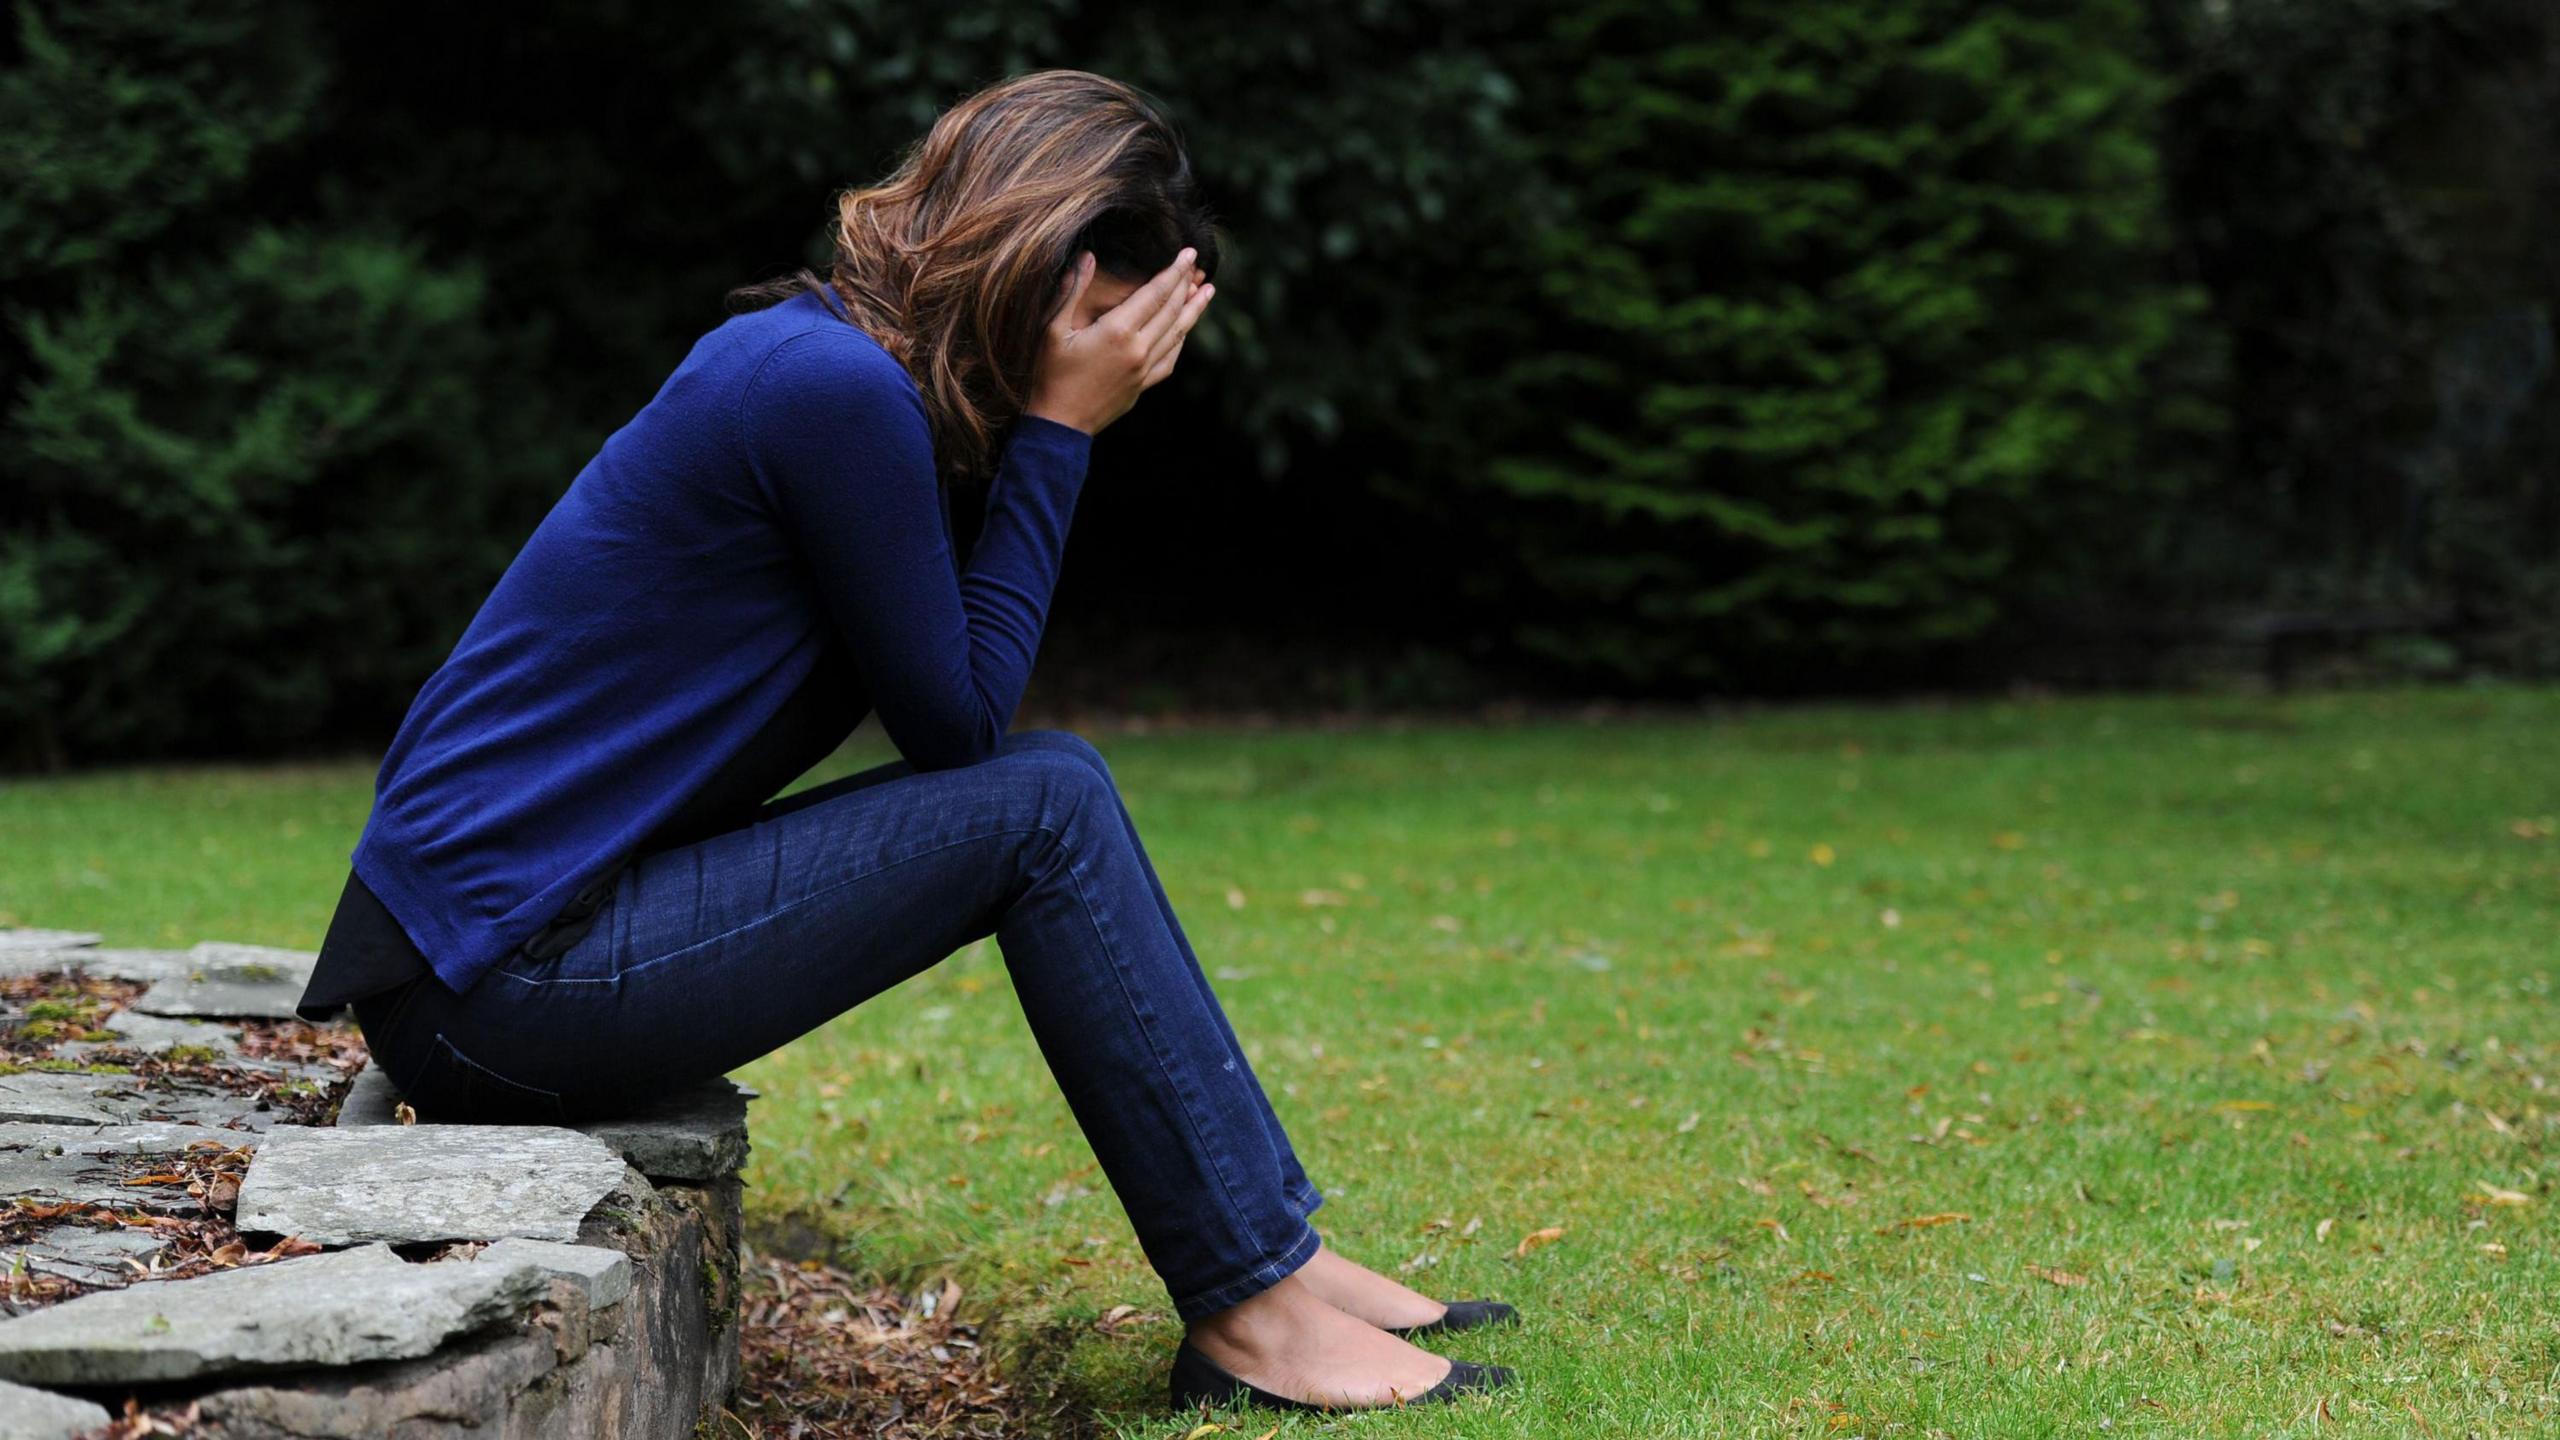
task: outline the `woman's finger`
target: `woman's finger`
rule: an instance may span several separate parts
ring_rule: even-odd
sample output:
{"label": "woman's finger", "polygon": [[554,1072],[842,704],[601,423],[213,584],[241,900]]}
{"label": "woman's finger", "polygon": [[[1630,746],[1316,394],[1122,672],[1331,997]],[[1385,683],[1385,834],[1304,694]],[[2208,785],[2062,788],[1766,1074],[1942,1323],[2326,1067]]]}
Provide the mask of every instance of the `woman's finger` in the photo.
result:
{"label": "woman's finger", "polygon": [[1190,282],[1190,249],[1183,249],[1183,253],[1172,257],[1172,263],[1147,282],[1147,291],[1163,285],[1154,295],[1137,295],[1138,304],[1129,316],[1129,326],[1139,342],[1139,354],[1151,354],[1176,315],[1183,313],[1183,303],[1196,288]]}
{"label": "woman's finger", "polygon": [[1151,388],[1172,373],[1182,347],[1182,339],[1178,337],[1173,345],[1147,372],[1141,383],[1141,390]]}
{"label": "woman's finger", "polygon": [[1177,330],[1182,314],[1198,292],[1198,287],[1185,278],[1139,329],[1137,337],[1142,346],[1151,352],[1165,343],[1166,337]]}
{"label": "woman's finger", "polygon": [[1151,346],[1155,341],[1154,321],[1183,293],[1183,276],[1190,268],[1190,250],[1186,245],[1183,253],[1172,257],[1172,262],[1123,300],[1111,308],[1111,317]]}
{"label": "woman's finger", "polygon": [[[1215,293],[1214,284],[1203,284],[1192,292],[1187,302],[1173,318],[1172,322],[1157,340],[1155,354],[1160,361],[1163,351],[1178,348],[1184,338],[1197,322]],[[1149,374],[1155,374],[1155,368],[1151,362]]]}

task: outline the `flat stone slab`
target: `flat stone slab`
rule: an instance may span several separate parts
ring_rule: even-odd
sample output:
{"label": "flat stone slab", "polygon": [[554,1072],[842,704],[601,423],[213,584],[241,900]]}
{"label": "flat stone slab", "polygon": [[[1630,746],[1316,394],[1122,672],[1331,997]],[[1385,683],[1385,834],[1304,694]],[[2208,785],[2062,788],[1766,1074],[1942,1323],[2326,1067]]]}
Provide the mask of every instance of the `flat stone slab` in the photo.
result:
{"label": "flat stone slab", "polygon": [[298,988],[308,981],[316,965],[317,953],[233,942],[207,941],[197,943],[187,952],[197,966],[208,973],[232,979],[290,981]]}
{"label": "flat stone slab", "polygon": [[487,1246],[465,1263],[532,1264],[548,1275],[572,1279],[584,1291],[591,1311],[601,1311],[627,1298],[632,1288],[632,1266],[624,1252],[606,1247],[510,1237]]}
{"label": "flat stone slab", "polygon": [[187,951],[133,949],[25,947],[16,949],[0,948],[0,975],[19,976],[54,971],[75,971],[97,976],[146,982],[185,976],[198,968],[196,960]]}
{"label": "flat stone slab", "polygon": [[[166,1244],[149,1230],[64,1224],[47,1228],[20,1246],[0,1253],[0,1258],[13,1265],[22,1259],[29,1271],[57,1276],[89,1287],[118,1286],[131,1283],[139,1276],[131,1261],[147,1268]],[[0,1440],[5,1440],[6,1428],[0,1426]]]}
{"label": "flat stone slab", "polygon": [[63,1072],[26,1071],[0,1076],[0,1121],[55,1125],[110,1125],[138,1118],[143,1104],[139,1081],[130,1076]]}
{"label": "flat stone slab", "polygon": [[294,1007],[304,989],[303,982],[291,980],[235,980],[209,975],[161,979],[131,1003],[131,1009],[158,1016],[287,1019],[296,1018]]}
{"label": "flat stone slab", "polygon": [[308,952],[224,942],[201,942],[186,952],[186,969],[154,978],[156,983],[129,1007],[153,1016],[290,1019],[316,964],[316,956]]}
{"label": "flat stone slab", "polygon": [[[742,1169],[749,1151],[745,1104],[753,1092],[726,1079],[716,1079],[609,1119],[581,1124],[574,1128],[612,1147],[643,1173],[657,1179],[702,1182],[724,1179]],[[344,1129],[396,1125],[400,1096],[378,1065],[361,1072],[341,1104],[336,1124]]]}
{"label": "flat stone slab", "polygon": [[108,1425],[112,1417],[104,1408],[90,1401],[0,1381],[0,1440],[63,1440]]}
{"label": "flat stone slab", "polygon": [[91,1155],[145,1156],[172,1153],[198,1141],[210,1140],[229,1145],[253,1143],[250,1139],[194,1126],[159,1122],[147,1122],[104,1128],[0,1123],[0,1150],[37,1149]]}
{"label": "flat stone slab", "polygon": [[593,1137],[553,1126],[424,1125],[339,1128],[278,1127],[264,1135],[241,1190],[236,1222],[241,1230],[296,1235],[324,1246],[373,1241],[488,1240],[512,1237],[574,1241],[583,1218],[621,1179],[626,1169],[621,1155]]}
{"label": "flat stone slab", "polygon": [[234,1134],[236,1140],[250,1138],[235,1132],[261,1132],[289,1122],[291,1112],[269,1108],[261,1096],[237,1094],[215,1086],[165,1086],[146,1091],[134,1107],[131,1118],[145,1122],[164,1122],[198,1126],[217,1135]]}
{"label": "flat stone slab", "polygon": [[48,950],[98,946],[102,938],[99,934],[27,927],[0,928],[0,950]]}
{"label": "flat stone slab", "polygon": [[260,1096],[237,1094],[215,1086],[163,1083],[154,1086],[130,1075],[42,1071],[0,1076],[0,1123],[107,1126],[158,1121],[193,1124],[219,1132],[233,1129],[264,1130],[287,1118],[284,1112],[265,1108]]}
{"label": "flat stone slab", "polygon": [[131,1175],[165,1169],[165,1163],[197,1143],[209,1141],[228,1147],[254,1143],[256,1137],[226,1130],[167,1123],[147,1123],[93,1128],[30,1124],[0,1124],[0,1195],[57,1203],[103,1204],[170,1213],[192,1213],[199,1207],[179,1186],[125,1186],[120,1182]]}
{"label": "flat stone slab", "polygon": [[610,1145],[650,1178],[700,1182],[724,1179],[740,1170],[748,1158],[747,1091],[725,1079],[716,1079],[635,1108],[630,1114],[578,1125],[578,1129]]}
{"label": "flat stone slab", "polygon": [[147,1054],[156,1054],[183,1047],[197,1047],[212,1050],[227,1063],[234,1061],[238,1043],[237,1033],[228,1027],[204,1021],[164,1017],[127,1009],[110,1016],[102,1027],[116,1036],[115,1044]]}
{"label": "flat stone slab", "polygon": [[[162,996],[162,1006],[265,1004],[272,990],[290,990],[289,999],[298,999],[317,960],[312,953],[226,942],[204,942],[185,950],[106,948],[95,946],[96,936],[54,931],[0,931],[0,975],[18,976],[60,969],[154,984],[188,982],[206,989],[172,988]],[[10,936],[66,936],[64,943],[6,942]],[[227,1013],[216,1009],[168,1009],[158,1013],[183,1015]],[[238,1012],[255,1018],[290,1018],[290,1004],[284,1017],[273,1016],[258,1008]]]}
{"label": "flat stone slab", "polygon": [[39,1384],[108,1385],[180,1380],[198,1376],[393,1360],[430,1353],[448,1338],[514,1319],[548,1288],[545,1274],[533,1264],[406,1264],[386,1245],[268,1262],[183,1280],[151,1282],[83,1296],[0,1323],[0,1378]]}
{"label": "flat stone slab", "polygon": [[395,1125],[399,1123],[396,1108],[402,1099],[379,1064],[369,1064],[357,1076],[342,1100],[335,1124],[343,1128]]}
{"label": "flat stone slab", "polygon": [[[649,1434],[642,1417],[616,1406],[608,1413],[622,1422],[615,1431],[600,1406],[579,1403],[588,1371],[562,1366],[556,1336],[527,1329],[493,1332],[452,1341],[428,1357],[333,1371],[305,1371],[213,1390],[195,1402],[202,1435],[287,1440],[326,1437],[401,1437],[406,1440],[459,1440],[463,1437],[582,1437],[612,1433],[634,1437]],[[510,1415],[516,1405],[536,1396],[523,1415]],[[666,1435],[693,1433],[689,1427],[660,1429]]]}

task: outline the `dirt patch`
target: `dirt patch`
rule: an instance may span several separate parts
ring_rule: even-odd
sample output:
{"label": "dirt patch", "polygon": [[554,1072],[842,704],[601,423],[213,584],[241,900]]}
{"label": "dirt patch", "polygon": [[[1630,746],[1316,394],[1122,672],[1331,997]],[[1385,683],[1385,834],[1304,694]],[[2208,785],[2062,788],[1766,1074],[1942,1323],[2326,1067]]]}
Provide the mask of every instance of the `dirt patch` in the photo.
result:
{"label": "dirt patch", "polygon": [[744,1379],[737,1404],[716,1431],[730,1437],[869,1436],[889,1440],[967,1440],[1072,1434],[1080,1427],[997,1377],[980,1342],[978,1323],[960,1317],[962,1291],[947,1279],[912,1293],[860,1279],[824,1262],[757,1255],[745,1268],[743,1304]]}

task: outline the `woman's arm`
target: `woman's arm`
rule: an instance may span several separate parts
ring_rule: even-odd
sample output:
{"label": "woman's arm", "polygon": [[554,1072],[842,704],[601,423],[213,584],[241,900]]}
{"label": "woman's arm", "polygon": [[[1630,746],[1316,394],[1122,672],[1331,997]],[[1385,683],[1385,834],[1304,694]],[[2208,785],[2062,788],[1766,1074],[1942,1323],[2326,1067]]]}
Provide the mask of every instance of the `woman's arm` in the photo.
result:
{"label": "woman's arm", "polygon": [[894,359],[858,331],[820,329],[778,345],[740,394],[740,435],[750,464],[776,512],[808,558],[817,587],[859,670],[884,728],[902,755],[922,771],[969,765],[993,755],[1025,690],[1051,600],[1093,436],[1069,425],[1026,413],[1015,422],[989,493],[985,521],[964,573],[957,574],[938,490],[929,424],[916,385]]}

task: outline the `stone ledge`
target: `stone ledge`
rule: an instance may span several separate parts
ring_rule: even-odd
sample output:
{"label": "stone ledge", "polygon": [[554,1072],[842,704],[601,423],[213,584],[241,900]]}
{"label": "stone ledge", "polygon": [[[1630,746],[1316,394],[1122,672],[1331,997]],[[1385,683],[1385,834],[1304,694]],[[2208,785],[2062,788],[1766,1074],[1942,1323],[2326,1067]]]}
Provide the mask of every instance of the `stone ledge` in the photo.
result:
{"label": "stone ledge", "polygon": [[0,1075],[0,1196],[12,1201],[4,1263],[26,1265],[0,1309],[0,1437],[70,1437],[99,1429],[136,1394],[149,1414],[193,1412],[201,1434],[245,1437],[538,1435],[683,1438],[734,1394],[740,1371],[736,1297],[748,1091],[723,1080],[581,1128],[399,1124],[398,1099],[346,1026],[310,1027],[288,1017],[312,964],[309,954],[210,942],[183,951],[108,949],[87,933],[0,930],[0,1029],[11,1062]]}

